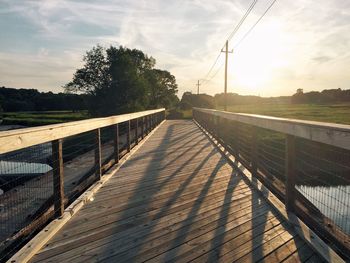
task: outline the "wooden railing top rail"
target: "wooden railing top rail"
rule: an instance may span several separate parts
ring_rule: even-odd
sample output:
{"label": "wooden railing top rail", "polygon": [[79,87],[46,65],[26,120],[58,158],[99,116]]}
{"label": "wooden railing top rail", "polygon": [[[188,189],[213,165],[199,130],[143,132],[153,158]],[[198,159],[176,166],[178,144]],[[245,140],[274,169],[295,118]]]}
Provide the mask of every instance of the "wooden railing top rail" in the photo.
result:
{"label": "wooden railing top rail", "polygon": [[61,124],[56,124],[30,128],[26,128],[9,131],[0,132],[0,154],[47,142],[90,131],[130,120],[165,111],[165,108],[150,110],[107,117],[101,118],[96,118],[78,121],[69,122]]}
{"label": "wooden railing top rail", "polygon": [[192,108],[195,110],[228,119],[259,127],[295,136],[323,143],[345,149],[350,150],[350,125],[339,124],[310,121],[273,117],[261,115],[238,113],[234,113],[210,109],[198,108]]}

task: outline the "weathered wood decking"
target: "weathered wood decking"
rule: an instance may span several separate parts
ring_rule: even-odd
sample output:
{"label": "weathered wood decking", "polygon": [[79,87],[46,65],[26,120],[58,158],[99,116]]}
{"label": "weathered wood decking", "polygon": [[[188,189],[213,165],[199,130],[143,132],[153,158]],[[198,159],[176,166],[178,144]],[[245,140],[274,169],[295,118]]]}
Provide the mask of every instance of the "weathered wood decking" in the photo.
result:
{"label": "weathered wood decking", "polygon": [[192,121],[166,121],[148,140],[96,194],[94,200],[84,206],[30,262],[142,262],[146,261],[159,262],[173,261],[180,262],[255,262],[259,261],[272,262],[323,262],[307,244],[300,239],[289,226],[257,192],[248,186],[242,178],[211,143],[208,139]]}

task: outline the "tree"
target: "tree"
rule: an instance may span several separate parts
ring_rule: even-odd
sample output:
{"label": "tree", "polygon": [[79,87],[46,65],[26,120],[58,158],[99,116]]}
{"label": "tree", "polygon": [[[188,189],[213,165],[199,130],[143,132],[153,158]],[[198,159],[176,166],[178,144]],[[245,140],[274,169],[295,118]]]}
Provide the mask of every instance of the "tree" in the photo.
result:
{"label": "tree", "polygon": [[158,69],[153,69],[148,72],[149,91],[150,89],[150,107],[156,108],[160,107],[164,107],[169,108],[173,107],[180,101],[176,95],[178,88],[175,77],[167,71]]}
{"label": "tree", "polygon": [[136,49],[129,49],[121,46],[118,48],[111,46],[106,50],[100,46],[96,46],[91,50],[87,52],[83,59],[85,63],[83,68],[77,70],[73,77],[73,80],[64,86],[66,92],[81,93],[89,95],[90,99],[90,104],[89,111],[94,115],[104,116],[142,110],[150,107],[169,106],[176,98],[177,87],[175,77],[168,72],[154,69],[155,63],[155,59],[149,57],[141,51]]}
{"label": "tree", "polygon": [[209,95],[205,94],[201,94],[197,95],[193,94],[190,92],[185,92],[182,97],[180,104],[180,106],[181,108],[186,110],[187,109],[190,107],[212,108],[215,108],[215,102],[213,97]]}

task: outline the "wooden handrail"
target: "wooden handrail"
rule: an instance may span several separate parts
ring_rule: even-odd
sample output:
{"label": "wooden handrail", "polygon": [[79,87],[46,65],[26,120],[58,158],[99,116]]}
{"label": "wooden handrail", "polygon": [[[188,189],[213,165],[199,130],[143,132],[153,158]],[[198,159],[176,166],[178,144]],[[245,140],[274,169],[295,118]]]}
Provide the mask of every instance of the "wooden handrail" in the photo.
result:
{"label": "wooden handrail", "polygon": [[209,109],[197,108],[193,108],[194,110],[235,121],[279,132],[283,133],[330,145],[345,149],[350,150],[350,125],[327,123],[321,122],[282,118],[251,114],[235,113],[228,112]]}
{"label": "wooden handrail", "polygon": [[94,130],[108,126],[128,121],[134,119],[165,111],[162,107],[161,109],[151,110],[108,117],[102,118],[95,118],[86,120],[70,122],[61,124],[56,124],[30,128],[26,128],[9,131],[0,132],[0,154],[28,147],[35,145],[52,141]]}

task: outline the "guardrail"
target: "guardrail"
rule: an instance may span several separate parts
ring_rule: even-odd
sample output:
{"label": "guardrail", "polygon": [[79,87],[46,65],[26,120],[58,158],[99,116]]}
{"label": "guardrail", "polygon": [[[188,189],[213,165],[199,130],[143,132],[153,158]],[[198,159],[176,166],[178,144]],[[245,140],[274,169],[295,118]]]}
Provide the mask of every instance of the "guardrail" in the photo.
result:
{"label": "guardrail", "polygon": [[6,259],[52,219],[60,217],[63,213],[65,208],[70,204],[90,186],[101,178],[104,173],[115,164],[134,147],[150,132],[165,119],[165,109],[159,109],[102,118],[97,118],[60,124],[51,125],[0,132],[0,187],[1,191],[0,200],[0,261]]}
{"label": "guardrail", "polygon": [[296,214],[312,229],[333,246],[337,252],[348,259],[350,252],[350,125],[346,125],[279,118],[257,115],[233,113],[207,109],[193,108],[193,119],[207,131],[234,156],[236,161],[244,165],[247,169],[276,195],[286,206],[287,210]]}

